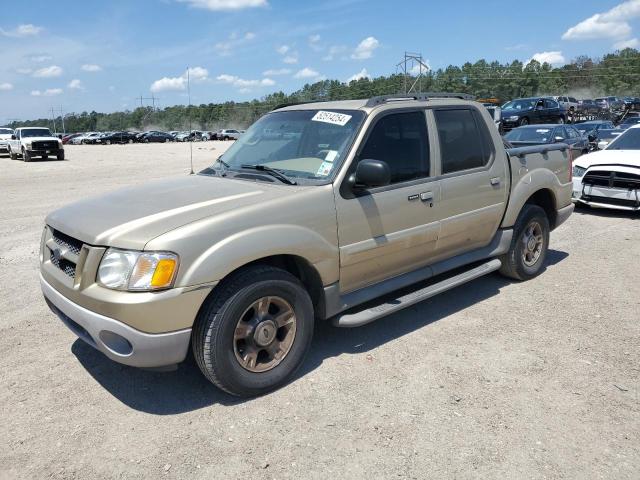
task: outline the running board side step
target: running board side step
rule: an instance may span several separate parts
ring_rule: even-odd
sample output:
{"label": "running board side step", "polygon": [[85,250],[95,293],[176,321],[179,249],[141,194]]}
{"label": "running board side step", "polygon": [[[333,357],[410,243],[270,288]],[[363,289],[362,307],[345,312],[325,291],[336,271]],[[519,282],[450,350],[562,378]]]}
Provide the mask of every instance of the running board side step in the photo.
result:
{"label": "running board side step", "polygon": [[379,304],[358,311],[346,312],[337,315],[331,320],[335,327],[357,327],[371,322],[425,300],[436,295],[456,287],[497,270],[501,267],[501,261],[498,259],[492,259],[478,266],[418,290],[416,290],[394,299],[388,299]]}

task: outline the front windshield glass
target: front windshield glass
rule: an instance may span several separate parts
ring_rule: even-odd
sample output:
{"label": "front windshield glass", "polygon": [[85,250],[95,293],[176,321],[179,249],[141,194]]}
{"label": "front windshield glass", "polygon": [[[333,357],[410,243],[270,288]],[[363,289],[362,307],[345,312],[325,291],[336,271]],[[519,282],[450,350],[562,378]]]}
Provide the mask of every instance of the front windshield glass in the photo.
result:
{"label": "front windshield glass", "polygon": [[505,137],[509,142],[524,142],[547,143],[549,140],[552,133],[552,128],[518,128],[510,131]]}
{"label": "front windshield glass", "polygon": [[364,112],[356,110],[292,110],[271,113],[264,116],[251,126],[222,156],[214,166],[201,172],[205,174],[212,174],[221,168],[233,171],[256,165],[276,169],[290,177],[323,180],[330,176],[344,158],[364,118]]}
{"label": "front windshield glass", "polygon": [[13,130],[4,128],[0,128],[0,134],[5,135],[9,135],[13,134]]}
{"label": "front windshield glass", "polygon": [[623,133],[612,142],[606,149],[613,150],[640,150],[640,128],[631,128]]}
{"label": "front windshield glass", "polygon": [[32,129],[26,129],[21,131],[21,134],[22,138],[35,137],[52,137],[51,133],[49,129],[39,128],[36,128]]}
{"label": "front windshield glass", "polygon": [[536,100],[534,99],[521,99],[519,100],[513,100],[508,102],[502,106],[502,109],[506,109],[525,110],[533,108],[535,106]]}

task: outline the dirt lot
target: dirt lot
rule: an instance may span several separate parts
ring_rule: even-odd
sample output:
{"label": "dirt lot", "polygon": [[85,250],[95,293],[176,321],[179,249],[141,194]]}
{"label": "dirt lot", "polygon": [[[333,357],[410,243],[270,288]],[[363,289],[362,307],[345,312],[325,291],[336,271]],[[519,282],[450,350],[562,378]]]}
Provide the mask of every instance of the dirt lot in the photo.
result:
{"label": "dirt lot", "polygon": [[[41,296],[37,278],[37,251],[45,213],[76,199],[155,178],[188,173],[188,145],[68,146],[68,161],[23,163],[0,157],[0,386],[0,478],[515,478],[640,479],[640,216],[581,210],[552,235],[549,269],[530,283],[513,283],[493,274],[360,329],[344,330],[318,324],[311,354],[294,382],[274,393],[248,402],[230,398],[207,383],[191,363],[171,373],[148,372],[117,365],[77,340],[48,309]],[[198,170],[211,163],[228,143],[194,144],[194,164]]]}

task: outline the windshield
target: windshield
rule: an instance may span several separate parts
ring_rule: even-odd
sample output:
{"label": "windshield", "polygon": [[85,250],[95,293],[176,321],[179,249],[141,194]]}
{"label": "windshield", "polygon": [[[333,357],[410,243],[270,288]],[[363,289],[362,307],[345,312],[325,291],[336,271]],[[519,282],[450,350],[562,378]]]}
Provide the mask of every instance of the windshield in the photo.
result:
{"label": "windshield", "polygon": [[513,100],[503,105],[501,109],[506,109],[525,110],[533,108],[535,106],[536,100],[534,99],[522,99],[518,100]]}
{"label": "windshield", "polygon": [[511,131],[504,137],[510,142],[524,142],[547,143],[552,135],[552,128],[517,128]]}
{"label": "windshield", "polygon": [[4,128],[0,128],[0,134],[5,135],[12,135],[14,133],[13,130]]}
{"label": "windshield", "polygon": [[640,150],[640,129],[636,128],[631,128],[623,133],[612,142],[606,149],[613,150]]}
{"label": "windshield", "polygon": [[275,112],[265,115],[250,127],[222,156],[218,165],[200,172],[204,174],[212,174],[221,162],[229,170],[241,170],[248,165],[260,165],[281,171],[290,177],[325,180],[329,176],[345,157],[359,127],[364,117],[364,112],[356,110],[300,110]]}
{"label": "windshield", "polygon": [[51,137],[52,135],[49,129],[39,128],[37,128],[32,129],[26,129],[21,131],[21,137],[23,138],[34,137]]}

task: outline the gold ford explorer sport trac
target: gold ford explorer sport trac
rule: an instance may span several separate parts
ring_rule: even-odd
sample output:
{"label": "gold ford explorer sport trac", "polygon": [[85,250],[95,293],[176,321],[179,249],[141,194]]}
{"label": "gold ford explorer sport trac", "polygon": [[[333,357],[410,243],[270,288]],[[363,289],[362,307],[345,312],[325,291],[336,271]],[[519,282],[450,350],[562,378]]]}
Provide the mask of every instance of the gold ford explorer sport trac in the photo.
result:
{"label": "gold ford explorer sport trac", "polygon": [[158,181],[83,200],[51,213],[47,218],[40,251],[42,289],[48,305],[77,336],[116,362],[139,367],[164,367],[180,363],[191,351],[204,375],[217,386],[233,395],[252,396],[277,388],[292,378],[310,346],[314,322],[328,320],[341,327],[357,327],[495,270],[518,281],[533,278],[543,270],[551,232],[572,213],[571,152],[565,143],[506,149],[485,107],[459,94],[425,94],[284,106],[262,117],[210,167],[195,175]]}

